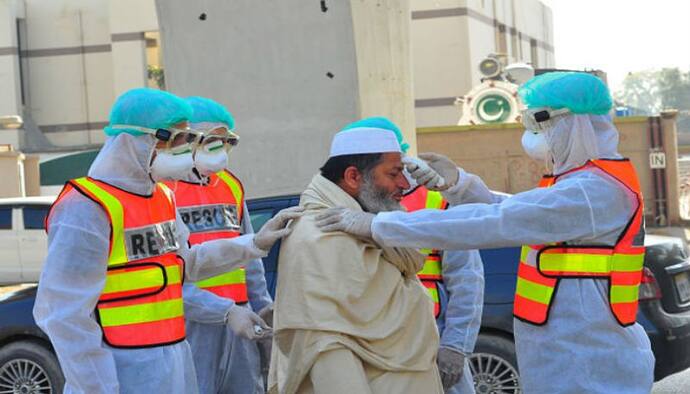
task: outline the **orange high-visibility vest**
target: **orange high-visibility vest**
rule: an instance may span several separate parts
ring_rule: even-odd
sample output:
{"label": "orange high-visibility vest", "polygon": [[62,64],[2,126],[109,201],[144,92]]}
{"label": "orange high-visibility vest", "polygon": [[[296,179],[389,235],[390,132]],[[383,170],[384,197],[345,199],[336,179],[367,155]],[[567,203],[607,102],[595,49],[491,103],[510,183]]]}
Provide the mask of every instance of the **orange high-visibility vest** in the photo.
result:
{"label": "orange high-visibility vest", "polygon": [[[204,185],[180,181],[165,183],[174,191],[178,211],[190,231],[189,241],[193,245],[216,239],[222,239],[233,238],[241,235],[240,229],[244,211],[244,191],[241,182],[231,173],[227,171],[221,171],[210,176],[208,185]],[[248,303],[248,294],[246,284],[246,276],[244,268],[235,270],[194,283],[199,287],[222,297],[231,299],[240,304]]]}
{"label": "orange high-visibility vest", "polygon": [[46,220],[47,225],[52,210],[70,191],[75,190],[100,205],[108,215],[111,227],[109,254],[105,285],[96,307],[96,318],[102,330],[104,342],[113,347],[126,348],[152,347],[176,343],[185,339],[184,312],[181,287],[184,275],[184,262],[177,254],[179,246],[176,237],[176,218],[172,192],[163,186],[157,186],[151,196],[140,196],[88,177],[68,181],[53,205]]}
{"label": "orange high-visibility vest", "polygon": [[[443,283],[442,272],[442,263],[441,250],[423,249],[419,251],[426,256],[424,265],[421,271],[418,272],[418,276],[421,282],[427,290],[434,303],[434,315],[437,319],[440,314],[439,284]],[[419,185],[416,189],[405,195],[401,203],[410,212],[423,209],[446,209],[448,204],[443,198],[440,192],[430,191],[426,188]]]}
{"label": "orange high-visibility vest", "polygon": [[[523,246],[519,265],[514,306],[514,316],[520,319],[536,325],[544,324],[548,321],[549,309],[561,278],[594,278],[609,279],[609,302],[611,310],[617,321],[624,327],[635,323],[638,305],[638,289],[641,281],[644,257],[644,236],[643,201],[636,172],[628,159],[591,161],[582,167],[570,171],[565,174],[586,170],[598,169],[609,175],[634,194],[636,209],[627,226],[614,246],[588,245],[569,245],[565,243],[550,245],[539,245]],[[556,183],[563,174],[556,177],[545,177],[540,183],[540,187],[549,187]]]}

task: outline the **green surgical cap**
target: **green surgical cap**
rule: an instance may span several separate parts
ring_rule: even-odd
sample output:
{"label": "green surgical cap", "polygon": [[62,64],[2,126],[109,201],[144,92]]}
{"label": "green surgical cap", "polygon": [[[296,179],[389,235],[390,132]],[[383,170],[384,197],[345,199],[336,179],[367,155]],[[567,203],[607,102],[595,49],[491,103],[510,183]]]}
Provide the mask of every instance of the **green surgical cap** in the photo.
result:
{"label": "green surgical cap", "polygon": [[191,106],[193,110],[193,114],[189,121],[192,123],[202,123],[206,122],[215,123],[224,123],[228,128],[228,130],[233,130],[235,126],[235,122],[233,116],[225,107],[213,100],[203,97],[193,96],[185,99]]}
{"label": "green surgical cap", "polygon": [[116,99],[111,110],[109,124],[104,130],[106,135],[111,136],[126,133],[137,136],[145,134],[137,130],[120,129],[112,130],[111,125],[130,125],[153,129],[164,128],[169,128],[178,123],[189,120],[192,115],[192,107],[181,98],[168,92],[155,89],[143,88],[138,88],[127,91]]}
{"label": "green surgical cap", "polygon": [[579,72],[549,72],[532,78],[519,88],[519,94],[525,104],[529,108],[549,107],[553,109],[559,109],[566,108],[575,114],[593,114],[600,115],[607,114],[612,107],[612,99],[608,88],[601,79],[591,74]]}
{"label": "green surgical cap", "polygon": [[394,132],[398,141],[400,148],[403,153],[406,153],[410,146],[404,142],[403,136],[399,128],[392,121],[385,117],[368,117],[370,118],[365,118],[352,123],[344,127],[342,130],[346,130],[356,128],[377,128],[389,130]]}

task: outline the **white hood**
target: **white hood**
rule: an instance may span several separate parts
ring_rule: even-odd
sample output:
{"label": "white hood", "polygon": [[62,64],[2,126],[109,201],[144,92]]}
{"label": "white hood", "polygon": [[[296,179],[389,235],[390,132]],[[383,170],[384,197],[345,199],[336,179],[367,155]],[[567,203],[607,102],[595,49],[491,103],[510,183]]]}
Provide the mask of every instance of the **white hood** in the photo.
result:
{"label": "white hood", "polygon": [[135,136],[125,133],[107,138],[104,145],[89,169],[88,176],[133,193],[141,195],[150,195],[153,190],[154,183],[149,175],[150,163],[155,144],[155,140],[151,135]]}
{"label": "white hood", "polygon": [[554,163],[553,174],[559,174],[583,165],[589,160],[598,159],[612,159],[621,157],[617,151],[619,135],[613,124],[609,115],[573,115],[566,117],[559,121],[553,129],[547,131],[545,135]]}

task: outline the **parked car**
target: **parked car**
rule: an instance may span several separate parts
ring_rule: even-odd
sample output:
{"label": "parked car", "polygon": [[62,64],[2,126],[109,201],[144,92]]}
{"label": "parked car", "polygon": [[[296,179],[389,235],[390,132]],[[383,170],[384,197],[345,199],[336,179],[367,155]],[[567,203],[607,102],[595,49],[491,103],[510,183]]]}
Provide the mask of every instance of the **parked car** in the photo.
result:
{"label": "parked car", "polygon": [[26,197],[23,198],[0,199],[0,285],[27,282],[34,282],[38,281],[47,248],[47,237],[45,233],[43,222],[50,205],[56,197]]}
{"label": "parked car", "polygon": [[36,324],[33,318],[32,312],[37,289],[35,285],[27,286],[19,286],[17,290],[0,294],[0,393],[15,393],[38,394],[57,393],[62,392],[64,384],[64,378],[54,351],[48,337]]}
{"label": "parked car", "polygon": [[[656,359],[655,376],[656,380],[690,367],[690,261],[679,238],[648,235],[643,282],[640,288],[640,308],[637,319],[649,336]],[[470,359],[477,393],[501,392],[508,393],[520,393],[512,323],[512,307],[520,248],[502,248],[481,250],[485,273],[485,295],[481,329],[474,353]],[[32,285],[0,296],[0,391],[38,393],[60,392],[64,383],[54,352],[47,337],[34,323],[32,312],[36,291],[36,285]],[[256,231],[280,210],[298,204],[298,195],[249,200],[248,205],[253,226]],[[277,264],[280,246],[278,242],[264,260],[269,292],[274,295],[279,268]],[[12,206],[14,216],[23,216],[22,207],[33,206],[47,212],[47,204],[34,203]]]}

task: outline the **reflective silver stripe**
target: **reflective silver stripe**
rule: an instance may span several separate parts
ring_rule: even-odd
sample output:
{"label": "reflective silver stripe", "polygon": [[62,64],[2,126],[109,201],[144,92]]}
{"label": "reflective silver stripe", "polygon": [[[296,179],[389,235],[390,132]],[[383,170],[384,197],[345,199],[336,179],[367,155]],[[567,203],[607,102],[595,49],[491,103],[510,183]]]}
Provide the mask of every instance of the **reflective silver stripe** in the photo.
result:
{"label": "reflective silver stripe", "polygon": [[125,241],[128,260],[131,261],[149,258],[177,251],[179,247],[176,236],[177,233],[176,222],[173,220],[136,228],[132,228],[125,230]]}
{"label": "reflective silver stripe", "polygon": [[208,204],[204,205],[199,205],[183,207],[179,207],[178,210],[184,222],[192,233],[206,232],[211,231],[240,231],[240,223],[238,217],[237,206],[232,204]]}

